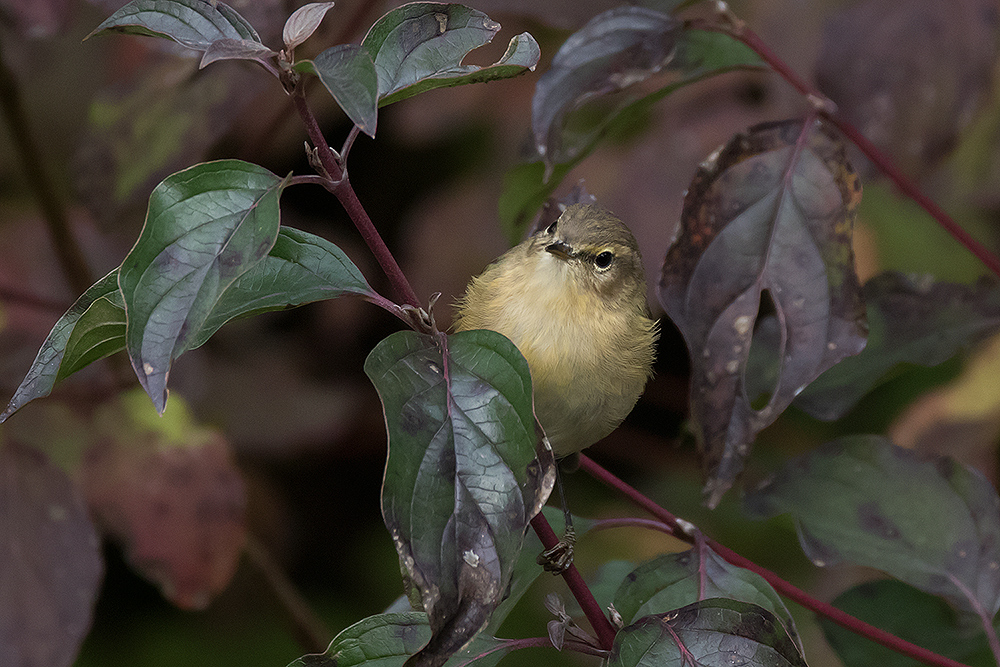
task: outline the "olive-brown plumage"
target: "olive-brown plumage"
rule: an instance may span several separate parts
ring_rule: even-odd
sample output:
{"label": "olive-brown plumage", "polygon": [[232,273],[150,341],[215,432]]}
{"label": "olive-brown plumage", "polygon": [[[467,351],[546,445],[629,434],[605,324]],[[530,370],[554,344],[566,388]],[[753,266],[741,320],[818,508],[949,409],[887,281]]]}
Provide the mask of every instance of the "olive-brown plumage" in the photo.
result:
{"label": "olive-brown plumage", "polygon": [[638,246],[630,230],[611,213],[592,205],[579,204],[568,207],[558,220],[502,255],[471,281],[458,306],[455,330],[491,329],[505,335],[521,350],[531,370],[536,414],[557,456],[564,456],[590,446],[613,431],[632,409],[650,376],[658,330],[656,322],[649,318],[644,275]]}

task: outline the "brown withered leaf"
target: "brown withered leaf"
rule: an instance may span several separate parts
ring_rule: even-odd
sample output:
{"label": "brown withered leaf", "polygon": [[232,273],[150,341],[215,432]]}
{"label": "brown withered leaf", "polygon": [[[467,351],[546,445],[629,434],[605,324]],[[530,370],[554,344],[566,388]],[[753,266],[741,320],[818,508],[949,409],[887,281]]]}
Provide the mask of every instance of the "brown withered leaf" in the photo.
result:
{"label": "brown withered leaf", "polygon": [[818,87],[837,104],[841,112],[911,177],[917,177],[937,164],[954,147],[959,133],[969,122],[990,88],[997,52],[998,9],[995,0],[869,0],[845,10],[828,22],[816,71]]}
{"label": "brown withered leaf", "polygon": [[10,437],[6,429],[0,441],[0,602],[0,663],[6,667],[67,667],[73,663],[81,643],[90,627],[92,613],[103,571],[99,539],[76,488],[67,475],[41,452]]}
{"label": "brown withered leaf", "polygon": [[[683,334],[692,358],[691,414],[696,427],[702,464],[707,480],[705,491],[708,504],[714,506],[740,473],[756,434],[775,420],[802,388],[844,357],[857,354],[865,345],[866,327],[851,241],[855,211],[861,196],[861,184],[845,158],[842,144],[822,122],[794,120],[759,125],[737,136],[704,163],[695,176],[685,198],[680,234],[667,253],[658,291],[661,304]],[[767,384],[746,376],[751,350],[766,343],[754,336],[758,315],[773,308],[780,329],[768,354],[781,361],[775,378]]]}
{"label": "brown withered leaf", "polygon": [[142,393],[137,391],[122,396],[100,409],[95,416],[96,441],[85,457],[81,473],[84,491],[95,516],[114,537],[122,542],[133,566],[156,584],[167,598],[182,609],[202,608],[227,585],[236,568],[245,540],[244,511],[245,501],[243,481],[234,465],[227,441],[219,433],[195,424],[176,395],[172,397],[171,407],[160,420]]}

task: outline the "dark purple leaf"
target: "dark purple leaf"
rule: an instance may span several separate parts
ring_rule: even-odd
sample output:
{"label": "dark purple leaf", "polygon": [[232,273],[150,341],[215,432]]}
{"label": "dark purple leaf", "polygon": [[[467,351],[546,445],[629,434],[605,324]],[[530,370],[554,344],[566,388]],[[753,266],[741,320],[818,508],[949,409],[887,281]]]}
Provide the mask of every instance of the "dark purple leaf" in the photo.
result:
{"label": "dark purple leaf", "polygon": [[944,596],[959,608],[991,620],[1000,608],[1000,500],[992,486],[979,472],[946,458],[923,460],[909,450],[898,448],[879,436],[854,436],[831,442],[806,455],[793,459],[769,481],[747,497],[747,505],[757,515],[791,514],[797,525],[804,551],[819,566],[845,560],[876,568],[929,593]]}
{"label": "dark purple leaf", "polygon": [[994,0],[910,0],[900,1],[871,0],[851,5],[827,23],[815,75],[820,89],[834,101],[843,117],[853,123],[912,177],[918,177],[938,164],[957,143],[958,136],[989,96],[997,53],[998,8]]}
{"label": "dark purple leaf", "polygon": [[[685,197],[681,233],[666,255],[659,290],[660,301],[685,338],[692,359],[691,408],[707,482],[705,492],[709,504],[714,506],[740,473],[756,434],[775,420],[805,386],[844,357],[859,353],[865,343],[864,309],[855,271],[851,236],[861,185],[845,159],[842,145],[821,122],[786,121],[757,126],[731,140],[699,169]],[[774,308],[779,327],[772,356],[781,360],[775,380],[762,396],[746,393],[755,384],[744,376],[752,345],[764,344],[753,336],[761,305]]]}
{"label": "dark purple leaf", "polygon": [[73,664],[81,643],[90,628],[92,613],[103,571],[99,540],[83,501],[69,477],[38,450],[5,437],[0,444],[0,551],[3,555],[0,571],[0,663],[6,667],[68,667]]}
{"label": "dark purple leaf", "polygon": [[645,79],[662,69],[673,57],[682,24],[668,15],[641,7],[624,6],[601,13],[568,39],[554,56],[550,69],[538,80],[532,104],[532,123],[536,147],[548,166],[563,161],[558,154],[561,144],[562,124],[566,114],[588,98],[621,89]]}

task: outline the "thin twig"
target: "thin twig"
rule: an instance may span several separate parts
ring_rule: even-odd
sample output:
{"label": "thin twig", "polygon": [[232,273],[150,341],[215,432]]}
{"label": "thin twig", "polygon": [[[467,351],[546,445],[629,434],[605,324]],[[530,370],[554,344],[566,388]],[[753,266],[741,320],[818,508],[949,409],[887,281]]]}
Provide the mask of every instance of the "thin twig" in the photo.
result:
{"label": "thin twig", "polygon": [[48,227],[62,269],[70,285],[75,292],[82,293],[93,284],[94,278],[74,236],[63,204],[42,161],[41,152],[34,138],[30,122],[21,98],[19,82],[16,75],[6,64],[0,47],[0,110],[8,127],[29,187],[32,191]]}
{"label": "thin twig", "polygon": [[[561,573],[568,587],[583,610],[585,615],[593,628],[603,649],[610,651],[613,645],[616,632],[592,594],[576,567],[572,564]],[[531,520],[531,525],[546,549],[554,548],[559,540],[543,513],[539,513]]]}
{"label": "thin twig", "polygon": [[309,604],[292,583],[266,547],[255,535],[249,533],[245,549],[249,561],[260,573],[277,604],[283,612],[295,638],[305,652],[321,653],[326,650],[332,639],[325,625],[315,614]]}
{"label": "thin twig", "polygon": [[357,197],[337,156],[329,146],[305,97],[300,83],[291,94],[297,111],[304,125],[310,141],[317,150],[317,155],[323,167],[328,173],[331,181],[328,187],[339,200],[385,273],[398,297],[406,304],[416,307],[420,306],[419,300],[401,269]]}
{"label": "thin twig", "polygon": [[[940,655],[902,639],[852,616],[829,604],[816,599],[772,572],[758,565],[719,543],[706,537],[704,542],[729,563],[753,571],[762,577],[780,593],[801,605],[823,616],[852,632],[867,638],[898,653],[909,656],[927,665],[938,667],[969,667],[962,663]],[[580,455],[580,467],[597,479],[621,493],[634,503],[669,526],[674,536],[691,543],[696,540],[677,517],[585,455]]]}

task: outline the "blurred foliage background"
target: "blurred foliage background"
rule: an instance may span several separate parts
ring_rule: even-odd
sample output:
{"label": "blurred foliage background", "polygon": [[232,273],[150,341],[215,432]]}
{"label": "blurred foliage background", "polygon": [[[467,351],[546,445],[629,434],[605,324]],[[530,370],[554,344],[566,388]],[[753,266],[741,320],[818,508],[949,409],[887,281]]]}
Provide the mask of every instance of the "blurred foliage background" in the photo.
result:
{"label": "blurred foliage background", "polygon": [[[53,323],[90,281],[67,272],[56,251],[31,173],[15,140],[29,132],[53,192],[42,196],[65,218],[91,279],[117,266],[140,232],[149,191],[165,176],[198,161],[229,156],[253,161],[278,174],[309,173],[300,124],[280,86],[247,63],[224,62],[203,70],[164,40],[84,37],[121,3],[111,0],[0,0],[0,42],[5,100],[19,95],[28,125],[6,123],[0,134],[0,395],[10,397]],[[197,419],[224,432],[246,483],[248,528],[318,613],[330,634],[382,610],[402,593],[399,569],[378,508],[386,438],[377,395],[361,371],[364,358],[376,342],[399,327],[394,319],[359,300],[339,299],[232,323],[177,363],[171,376],[172,391],[186,399]],[[508,81],[433,91],[382,109],[377,140],[359,137],[349,160],[351,181],[421,298],[443,293],[435,314],[442,325],[469,278],[507,247],[496,216],[505,173],[530,151],[530,104],[536,78],[568,34],[615,2],[483,0],[469,2],[504,25],[496,43],[471,55],[476,63],[495,62],[510,36],[528,29],[543,47],[539,72]],[[731,5],[795,69],[835,88],[837,71],[856,83],[877,79],[885,89],[882,115],[859,109],[859,124],[968,229],[993,248],[997,248],[1000,115],[993,81],[996,25],[981,25],[993,2],[964,2],[947,17],[936,2],[873,3],[896,8],[898,33],[920,48],[904,49],[865,29],[864,11],[838,0],[748,0]],[[562,192],[578,181],[633,228],[645,258],[648,282],[654,285],[681,211],[683,194],[699,163],[734,133],[756,123],[800,114],[807,103],[773,74],[731,73],[682,89],[657,105],[634,131],[612,138],[565,179]],[[108,542],[106,577],[78,667],[284,665],[303,653],[258,559],[244,558],[231,584],[202,612],[180,611],[126,564],[120,545]],[[720,541],[826,599],[869,574],[847,566],[820,573],[802,555],[789,522],[748,523],[733,493],[712,513],[700,507],[700,472],[682,423],[686,408],[686,352],[678,334],[665,324],[656,377],[626,425],[591,451],[593,457]],[[963,442],[952,454],[996,479],[996,445],[1000,419],[1000,347],[995,342],[934,369],[906,368],[861,403],[848,418],[830,427],[792,410],[760,436],[748,476],[759,477],[781,460],[842,432],[890,432],[899,444],[933,451],[942,442]],[[961,282],[973,281],[984,269],[922,213],[858,163],[866,187],[855,242],[862,279],[890,268]],[[328,238],[343,248],[378,290],[387,290],[377,267],[334,198],[320,188],[294,187],[283,194],[283,222]],[[583,539],[577,561],[589,576],[608,559],[640,560],[680,546],[654,533],[618,530]],[[331,44],[357,40],[394,3],[340,0],[299,55],[314,54]],[[570,508],[585,517],[636,513],[583,474],[567,478]],[[54,400],[77,407],[120,388],[110,366],[98,364],[66,382]],[[299,3],[279,0],[235,0],[230,3],[256,26],[265,43],[276,44],[283,20]],[[547,612],[533,595],[508,624],[509,635],[543,636]],[[327,95],[311,97],[332,145],[351,129]],[[833,664],[810,616],[795,608],[811,665]],[[25,424],[58,419],[42,405],[31,405],[15,418]],[[533,664],[539,654],[530,650],[511,655],[505,664]],[[876,74],[904,70],[900,80]],[[953,85],[956,69],[969,75]]]}

